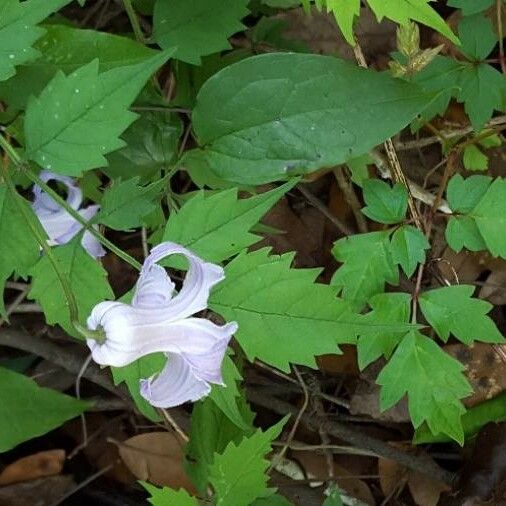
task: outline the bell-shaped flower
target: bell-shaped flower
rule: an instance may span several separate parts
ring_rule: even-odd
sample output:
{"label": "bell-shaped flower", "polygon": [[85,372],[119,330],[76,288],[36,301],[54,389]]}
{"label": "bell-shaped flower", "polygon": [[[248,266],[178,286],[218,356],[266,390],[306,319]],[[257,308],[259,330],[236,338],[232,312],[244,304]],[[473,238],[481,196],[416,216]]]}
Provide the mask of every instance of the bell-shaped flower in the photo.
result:
{"label": "bell-shaped flower", "polygon": [[[83,228],[81,224],[47,194],[36,184],[33,189],[34,199],[32,206],[49,238],[48,244],[53,245],[60,245],[65,244],[72,240]],[[69,206],[76,211],[85,219],[88,221],[99,211],[99,205],[91,205],[81,209],[83,198],[82,192],[75,182],[73,178],[52,173],[48,171],[42,171],[39,176],[46,183],[51,180],[61,182],[66,186],[67,194],[66,200]],[[102,256],[106,253],[102,246],[90,232],[85,231],[83,235],[82,244],[86,251],[92,256],[96,258]]]}
{"label": "bell-shaped flower", "polygon": [[[131,304],[108,301],[100,303],[94,307],[87,322],[91,330],[104,330],[105,340],[101,343],[91,339],[86,340],[93,358],[98,364],[119,367],[125,366],[146,355],[157,352],[164,352],[168,358],[166,365],[158,375],[141,381],[140,390],[143,397],[153,406],[166,408],[197,400],[209,394],[212,384],[223,384],[221,366],[230,338],[237,329],[237,323],[229,323],[219,326],[204,318],[191,317],[196,313],[206,309],[211,288],[224,279],[224,271],[220,266],[204,261],[185,248],[175,243],[166,242],[154,247],[145,261],[136,286]],[[175,287],[164,268],[156,263],[162,259],[173,254],[180,254],[188,258],[189,268],[180,291],[174,296]]]}

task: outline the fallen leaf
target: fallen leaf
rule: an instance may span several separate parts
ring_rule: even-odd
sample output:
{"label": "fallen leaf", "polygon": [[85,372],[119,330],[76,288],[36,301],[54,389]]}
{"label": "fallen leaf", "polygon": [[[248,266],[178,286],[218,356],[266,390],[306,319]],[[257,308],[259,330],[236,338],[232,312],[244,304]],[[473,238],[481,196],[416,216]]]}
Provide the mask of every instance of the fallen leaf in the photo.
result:
{"label": "fallen leaf", "polygon": [[54,503],[76,486],[72,476],[64,475],[57,475],[59,476],[48,477],[3,487],[0,487],[0,504],[3,506],[16,506],[49,505]]}
{"label": "fallen leaf", "polygon": [[62,471],[65,460],[66,454],[64,450],[53,450],[45,451],[24,457],[8,465],[0,474],[0,486],[9,485],[15,483],[33,480],[38,478],[56,475]]}
{"label": "fallen leaf", "polygon": [[117,443],[119,453],[125,464],[137,479],[149,482],[160,487],[165,486],[175,489],[185,488],[190,494],[196,494],[196,490],[183,469],[184,457],[184,442],[173,434],[168,432],[151,432],[135,436],[121,443]]}
{"label": "fallen leaf", "polygon": [[485,281],[484,284],[479,293],[479,298],[485,299],[495,305],[506,305],[506,263],[504,263],[500,266],[492,271]]}

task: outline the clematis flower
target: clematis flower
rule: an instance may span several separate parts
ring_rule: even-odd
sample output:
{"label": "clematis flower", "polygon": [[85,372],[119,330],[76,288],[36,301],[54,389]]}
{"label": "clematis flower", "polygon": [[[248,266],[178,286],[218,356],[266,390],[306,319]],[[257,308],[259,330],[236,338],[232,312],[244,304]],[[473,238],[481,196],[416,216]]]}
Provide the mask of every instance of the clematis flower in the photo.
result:
{"label": "clematis flower", "polygon": [[[87,321],[88,327],[92,330],[102,329],[106,336],[103,344],[88,338],[87,343],[92,353],[92,357],[98,364],[118,367],[125,366],[146,355],[157,352],[164,352],[169,360],[159,374],[140,382],[140,394],[153,406],[166,408],[197,400],[209,394],[212,384],[223,384],[221,366],[230,338],[238,328],[235,322],[219,326],[206,319],[191,316],[206,309],[211,288],[224,279],[224,271],[220,266],[204,261],[182,246],[171,242],[166,242],[154,247],[145,261],[136,286],[131,304],[110,301],[102,302],[94,307]],[[165,257],[176,254],[184,255],[190,264],[180,292],[174,296],[175,286],[164,269],[156,263]]]}
{"label": "clematis flower", "polygon": [[[48,244],[53,245],[60,245],[65,244],[72,240],[83,228],[81,224],[76,220],[37,185],[33,188],[34,199],[32,206],[49,238]],[[42,171],[39,176],[44,182],[52,181],[58,181],[64,184],[67,190],[67,203],[85,219],[90,220],[98,211],[100,206],[96,205],[91,205],[85,208],[80,209],[83,199],[82,191],[75,183],[73,178],[52,173],[48,171]],[[90,232],[86,231],[83,235],[82,244],[86,251],[94,258],[102,256],[106,253],[100,244]]]}

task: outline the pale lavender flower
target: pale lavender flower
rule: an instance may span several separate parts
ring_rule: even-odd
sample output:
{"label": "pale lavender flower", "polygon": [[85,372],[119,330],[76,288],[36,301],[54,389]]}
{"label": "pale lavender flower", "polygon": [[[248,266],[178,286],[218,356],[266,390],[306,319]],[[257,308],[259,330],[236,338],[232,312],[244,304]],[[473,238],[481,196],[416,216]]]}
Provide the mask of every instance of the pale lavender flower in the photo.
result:
{"label": "pale lavender flower", "polygon": [[[141,395],[153,406],[166,408],[197,400],[209,394],[212,384],[223,384],[221,366],[230,338],[237,329],[235,322],[219,326],[206,319],[191,316],[206,308],[211,288],[224,279],[224,271],[220,266],[204,261],[180,245],[167,241],[154,248],[144,262],[131,304],[107,301],[96,305],[87,321],[88,327],[92,330],[102,329],[106,336],[103,344],[88,338],[87,343],[92,352],[92,357],[98,364],[119,367],[125,366],[146,355],[157,352],[164,352],[169,359],[163,370],[153,377],[141,380],[140,389]],[[188,259],[189,268],[179,293],[173,296],[175,286],[164,269],[156,263],[168,255],[182,254]]]}
{"label": "pale lavender flower", "polygon": [[[36,184],[33,189],[34,199],[32,206],[49,238],[48,244],[53,245],[60,245],[65,244],[72,240],[82,229],[82,225],[57,203]],[[52,173],[48,171],[42,171],[39,176],[46,183],[52,180],[61,182],[66,186],[67,192],[67,203],[84,218],[88,221],[99,211],[99,205],[93,205],[80,209],[83,199],[82,192],[75,182],[73,178]],[[86,251],[94,258],[102,256],[106,253],[100,244],[90,232],[86,231],[83,235],[82,244]]]}

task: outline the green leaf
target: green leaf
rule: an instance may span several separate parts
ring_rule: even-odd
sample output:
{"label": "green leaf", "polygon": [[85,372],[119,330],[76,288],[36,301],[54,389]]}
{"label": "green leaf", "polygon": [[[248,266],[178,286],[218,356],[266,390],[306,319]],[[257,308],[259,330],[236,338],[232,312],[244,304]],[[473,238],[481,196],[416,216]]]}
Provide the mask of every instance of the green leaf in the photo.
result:
{"label": "green leaf", "polygon": [[[18,205],[22,205],[26,208],[26,212],[33,216],[32,224],[40,229],[42,236],[45,236],[36,217],[28,204],[23,198],[12,195],[5,184],[0,182],[0,235],[1,239],[0,256],[0,315],[6,316],[3,298],[4,285],[7,279],[14,273],[20,276],[27,277],[30,268],[37,262],[40,255],[40,248],[29,225],[20,211]],[[19,201],[15,202],[17,197]]]}
{"label": "green leaf", "polygon": [[187,448],[187,456],[186,469],[193,482],[201,493],[205,493],[209,480],[209,467],[214,461],[216,454],[222,454],[230,442],[239,443],[245,435],[251,435],[254,431],[252,424],[253,415],[245,407],[245,402],[240,406],[244,417],[249,417],[250,426],[247,431],[240,428],[228,418],[212,399],[207,398],[202,401],[196,403],[193,408],[190,438]]}
{"label": "green leaf", "polygon": [[285,497],[278,494],[274,494],[267,497],[258,498],[253,502],[251,506],[292,506],[293,503],[289,502]]}
{"label": "green leaf", "polygon": [[383,231],[364,234],[359,234],[341,239],[336,242],[332,250],[334,257],[344,264],[336,271],[330,284],[339,288],[343,298],[351,303],[355,310],[361,310],[372,295],[383,292],[386,282],[392,285],[397,285],[399,281],[398,269],[394,262],[392,257],[388,231]]}
{"label": "green leaf", "polygon": [[156,209],[158,204],[155,200],[161,192],[165,184],[163,180],[144,186],[139,185],[139,177],[134,177],[123,181],[118,179],[113,181],[112,186],[108,187],[104,193],[101,202],[101,208],[99,214],[95,217],[94,222],[101,223],[115,230],[127,231],[133,228],[139,227],[143,225],[143,218]]}
{"label": "green leaf", "polygon": [[148,500],[152,506],[198,506],[199,504],[196,498],[192,497],[184,489],[174,490],[167,487],[159,488],[145,482],[141,482],[144,488],[149,492],[151,496]]}
{"label": "green leaf", "polygon": [[[366,315],[366,321],[373,323],[382,323],[389,324],[393,322],[408,323],[411,311],[411,298],[408,293],[390,293],[378,294],[372,297],[368,303],[372,311]],[[377,359],[383,356],[387,359],[391,356],[392,352],[402,339],[407,331],[399,332],[387,332],[375,331],[373,328],[368,331],[361,332],[357,344],[358,361],[359,367],[362,370]]]}
{"label": "green leaf", "polygon": [[361,187],[363,186],[363,182],[369,178],[369,174],[368,165],[374,162],[369,154],[365,154],[353,159],[347,160],[347,165],[350,170],[351,174],[351,180],[356,184]]}
{"label": "green leaf", "polygon": [[418,264],[423,264],[425,261],[425,250],[430,249],[430,245],[425,235],[418,229],[410,225],[403,225],[394,232],[391,242],[391,252],[393,263],[400,265],[408,278],[412,276]]}
{"label": "green leaf", "polygon": [[486,10],[495,3],[496,0],[448,0],[448,6],[459,8],[461,9],[464,16],[469,16]]}
{"label": "green leaf", "polygon": [[465,147],[463,157],[463,163],[466,170],[475,171],[484,171],[488,169],[488,156],[481,151],[476,145],[469,145]]}
{"label": "green leaf", "polygon": [[[0,84],[0,98],[4,100],[10,105],[19,109],[24,109],[30,95],[38,95],[59,70],[69,74],[95,59],[99,57],[99,71],[104,72],[119,66],[134,65],[156,55],[156,51],[128,38],[94,30],[87,30],[61,25],[49,25],[44,27],[46,34],[35,43],[34,48],[40,56],[34,61],[25,62],[17,68],[17,75]],[[42,5],[49,4],[44,0],[37,0]]]}
{"label": "green leaf", "polygon": [[480,175],[475,175],[464,179],[459,173],[450,179],[446,191],[446,195],[449,205],[453,212],[468,213],[472,211],[483,197],[487,191],[492,181],[491,177]]}
{"label": "green leaf", "polygon": [[474,219],[488,249],[493,256],[499,256],[506,259],[506,234],[503,233],[506,226],[506,179],[501,178],[497,178],[488,188],[484,195],[473,210],[471,211],[470,216]]}
{"label": "green leaf", "polygon": [[337,343],[355,343],[353,321],[358,315],[351,315],[345,302],[335,297],[335,289],[331,286],[314,283],[319,271],[312,269],[291,269],[293,254],[269,256],[267,248],[250,253],[242,253],[225,267],[226,278],[213,291],[210,298],[210,307],[230,321],[238,321],[239,329],[235,336],[250,361],[257,358],[286,372],[290,370],[290,362],[315,367],[315,355],[339,352]]}
{"label": "green leaf", "polygon": [[251,425],[249,421],[245,420],[238,403],[241,397],[241,394],[237,386],[237,382],[242,380],[242,377],[234,363],[228,354],[224,360],[221,367],[223,379],[225,386],[217,385],[213,385],[211,392],[209,396],[218,407],[228,418],[232,422],[241,429],[246,431],[250,429]]}
{"label": "green leaf", "polygon": [[132,177],[139,176],[143,182],[152,180],[163,169],[167,167],[173,162],[177,155],[179,139],[182,133],[182,123],[176,115],[164,112],[150,111],[143,113],[124,133],[121,137],[126,145],[122,148],[107,155],[108,166],[101,169],[110,179],[127,179]]}
{"label": "green leaf", "polygon": [[32,98],[28,104],[25,121],[26,154],[28,158],[35,161],[48,170],[67,175],[78,176],[83,171],[107,165],[105,155],[125,145],[118,137],[135,118],[135,114],[127,110],[129,106],[153,72],[170,57],[170,52],[163,52],[139,64],[116,68],[100,74],[97,59],[66,76],[59,71],[37,98]]}
{"label": "green leaf", "polygon": [[[80,323],[85,324],[86,320],[94,306],[105,299],[114,299],[114,295],[107,280],[107,273],[101,264],[88,255],[81,245],[81,233],[75,239],[65,245],[53,248],[53,254],[59,265],[60,270],[69,279],[71,288],[77,303]],[[70,319],[69,309],[63,288],[53,267],[47,256],[42,256],[35,266],[29,271],[32,278],[32,286],[28,297],[37,301],[42,306],[47,324],[58,324],[72,335],[76,334]]]}
{"label": "green leaf", "polygon": [[209,79],[200,90],[193,114],[193,125],[200,150],[190,151],[188,156],[196,163],[196,159],[206,164],[216,177],[240,184],[258,184],[312,172],[325,167],[332,167],[365,153],[400,130],[431,102],[433,95],[424,94],[417,86],[393,78],[386,74],[359,68],[355,65],[333,57],[307,54],[271,53],[245,59],[222,70]]}
{"label": "green leaf", "polygon": [[402,184],[397,183],[392,187],[385,182],[377,179],[368,179],[363,182],[363,196],[367,207],[363,208],[361,212],[374,221],[387,224],[394,224],[402,222],[405,218],[408,202],[408,196],[406,188]]}
{"label": "green leaf", "polygon": [[3,0],[0,10],[0,81],[7,80],[16,73],[15,66],[19,65],[34,59],[39,55],[38,51],[31,47],[46,31],[36,25],[52,13],[69,3],[70,0],[33,0],[22,2],[15,0]]}
{"label": "green leaf", "polygon": [[258,235],[251,233],[250,230],[259,220],[288,190],[294,186],[295,181],[286,184],[267,192],[245,199],[238,199],[237,188],[207,195],[204,191],[199,192],[193,197],[176,213],[171,213],[163,237],[164,242],[170,240],[187,247],[207,260],[213,262],[220,262],[233,256],[261,239]]}
{"label": "green leaf", "polygon": [[471,60],[478,61],[484,60],[491,53],[498,41],[496,34],[495,34],[491,19],[482,15],[463,18],[459,24],[459,36],[462,44],[461,49],[464,54]]}
{"label": "green leaf", "polygon": [[322,504],[322,506],[343,506],[343,502],[342,500],[340,491],[337,485],[333,484],[330,493]]}
{"label": "green leaf", "polygon": [[271,451],[271,443],[280,433],[287,419],[286,417],[280,422],[263,433],[259,428],[253,435],[244,438],[238,445],[231,441],[223,453],[215,455],[214,460],[209,469],[209,480],[215,491],[216,497],[216,505],[223,506],[249,506],[256,498],[265,497],[272,494],[272,490],[267,488],[268,477],[266,473],[269,463],[265,456]]}
{"label": "green leaf", "polygon": [[129,365],[122,367],[111,367],[112,374],[115,385],[125,382],[132,397],[137,407],[143,415],[155,422],[161,420],[155,409],[140,395],[140,380],[150,377],[156,373],[160,372],[165,364],[167,359],[163,353],[154,353],[142,357]]}
{"label": "green leaf", "polygon": [[486,316],[493,306],[488,302],[472,297],[475,287],[471,285],[454,285],[431,290],[423,293],[419,298],[420,307],[425,317],[441,339],[446,343],[451,334],[465,344],[471,345],[475,341],[494,343],[499,343],[505,340],[490,317]]}
{"label": "green leaf", "polygon": [[462,445],[464,438],[461,417],[465,410],[460,400],[472,393],[472,389],[462,373],[464,366],[447,354],[432,340],[416,331],[412,331],[405,336],[388,363],[381,372],[377,379],[377,383],[382,386],[380,397],[380,406],[383,411],[395,405],[407,392],[410,415],[415,429],[426,421],[432,433],[444,433]]}
{"label": "green leaf", "polygon": [[0,405],[0,452],[5,452],[28,440],[42,435],[56,428],[85,411],[90,404],[47,388],[41,388],[34,381],[22,374],[17,373],[5,368],[0,368],[0,388],[2,392],[2,401]]}
{"label": "green leaf", "polygon": [[250,13],[247,8],[248,0],[194,0],[190,2],[183,0],[173,0],[169,2],[162,0],[156,0],[153,18],[155,40],[163,48],[178,47],[173,55],[176,59],[197,65],[201,63],[201,56],[207,55],[231,48],[228,38],[237,32],[244,30],[244,25],[239,21]]}
{"label": "green leaf", "polygon": [[360,15],[360,7],[361,5],[360,0],[325,0],[327,7],[327,11],[331,11],[334,15],[337,23],[345,38],[349,44],[354,45],[356,43],[353,32],[354,19]]}
{"label": "green leaf", "polygon": [[471,251],[482,251],[488,249],[474,219],[466,216],[451,217],[445,231],[445,237],[449,245],[454,251],[459,252],[465,247],[467,249]]}

